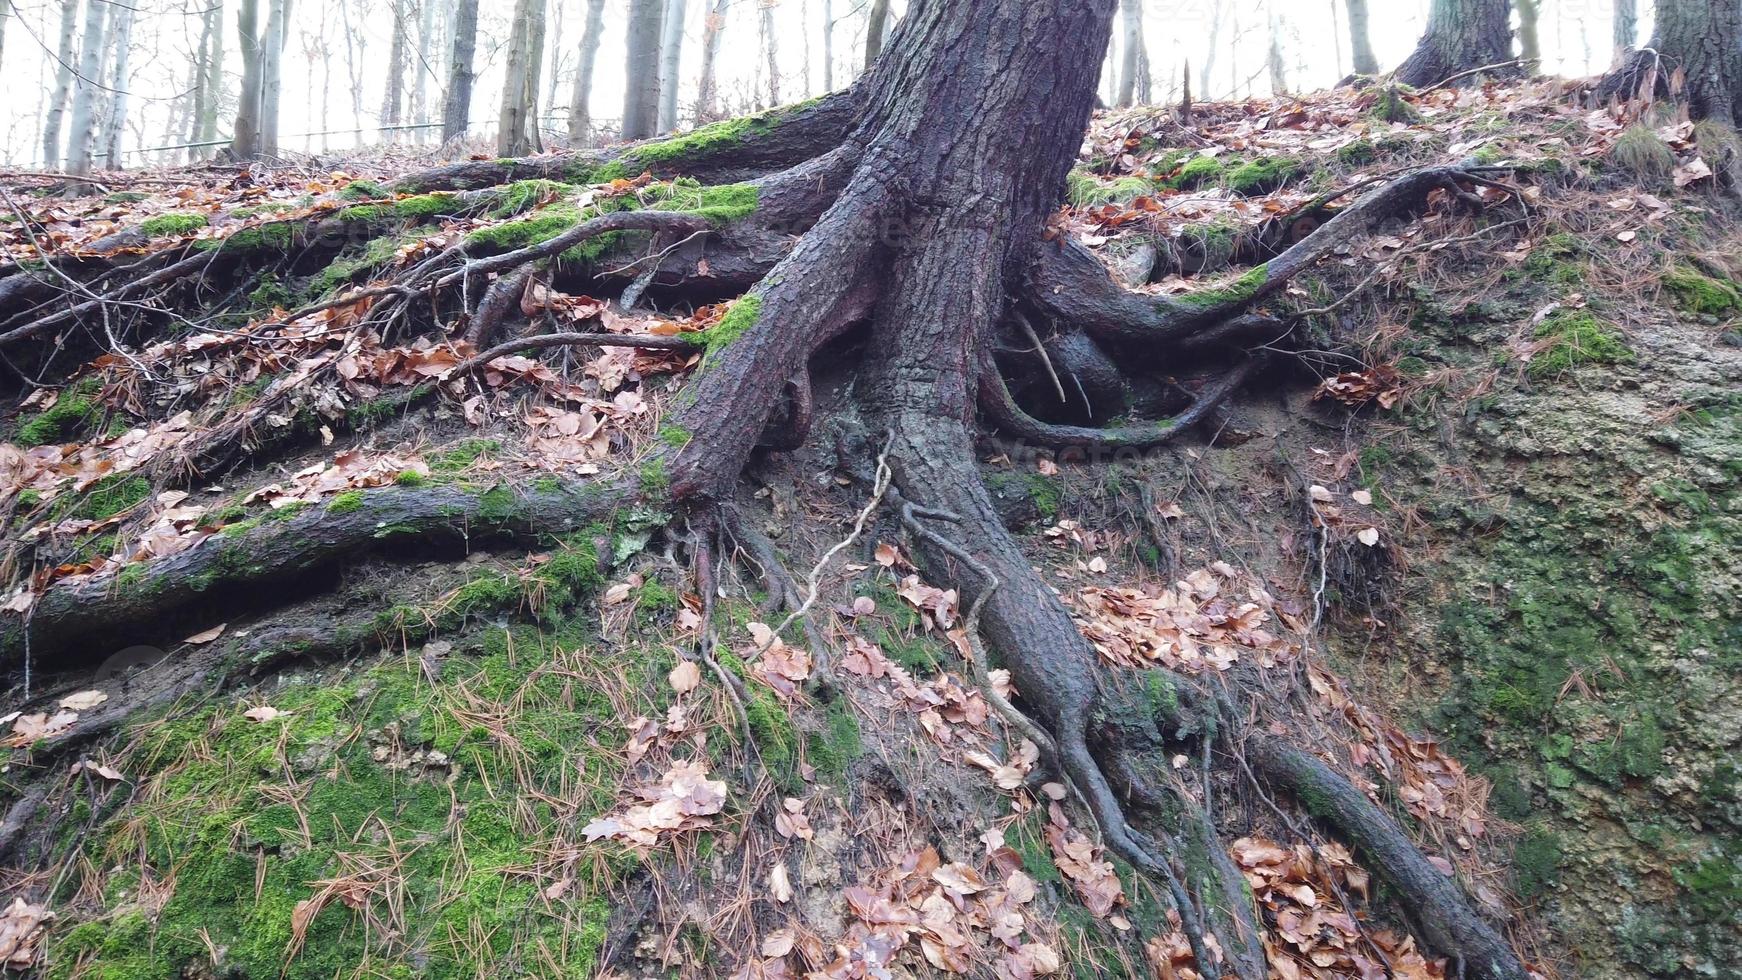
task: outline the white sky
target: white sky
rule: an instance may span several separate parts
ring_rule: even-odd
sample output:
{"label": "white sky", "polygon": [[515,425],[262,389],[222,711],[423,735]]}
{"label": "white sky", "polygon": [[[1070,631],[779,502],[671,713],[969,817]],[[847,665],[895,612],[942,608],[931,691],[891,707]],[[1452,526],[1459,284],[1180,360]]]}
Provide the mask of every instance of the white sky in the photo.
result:
{"label": "white sky", "polygon": [[[341,151],[357,144],[353,133],[303,138],[301,134],[365,127],[363,142],[371,144],[386,84],[392,19],[390,0],[297,0],[285,59],[280,132],[284,151]],[[720,66],[720,94],[727,108],[745,109],[766,98],[765,63],[759,55],[759,3],[773,4],[783,103],[822,93],[824,82],[822,27],[826,5],[835,19],[834,80],[839,88],[860,68],[867,0],[733,0],[727,14]],[[1272,9],[1283,25],[1289,85],[1302,90],[1330,86],[1349,71],[1345,15],[1341,0],[1219,0],[1228,12],[1218,40],[1209,98],[1269,94],[1265,57]],[[137,10],[128,90],[131,94],[127,149],[182,143],[168,123],[179,115],[177,98],[188,90],[201,27],[200,14],[210,2],[225,3],[226,76],[233,97],[240,65],[234,26],[238,0],[129,0]],[[55,45],[61,0],[14,0],[0,73],[0,160],[19,167],[40,163],[40,108],[53,84]],[[1157,101],[1176,99],[1179,76],[1189,58],[1196,79],[1208,45],[1216,0],[1145,0],[1146,36]],[[1540,22],[1546,72],[1577,76],[1601,71],[1609,63],[1611,0],[1545,0]],[[502,74],[502,50],[513,0],[483,0],[478,61],[481,74],[472,108],[473,132],[491,136]],[[610,0],[591,102],[595,119],[614,120],[620,115],[626,70],[622,58],[625,0]],[[1406,57],[1422,30],[1428,0],[1372,0],[1372,38],[1383,69]],[[568,102],[586,0],[552,0],[550,30],[562,58],[554,108],[540,103],[559,131]],[[703,18],[711,0],[688,0],[681,97],[685,127],[695,98]],[[425,72],[429,107],[420,121],[437,121],[448,53],[436,50],[427,67],[415,62],[413,72]],[[352,74],[363,80],[362,118],[352,109]],[[228,134],[227,112],[219,136]]]}

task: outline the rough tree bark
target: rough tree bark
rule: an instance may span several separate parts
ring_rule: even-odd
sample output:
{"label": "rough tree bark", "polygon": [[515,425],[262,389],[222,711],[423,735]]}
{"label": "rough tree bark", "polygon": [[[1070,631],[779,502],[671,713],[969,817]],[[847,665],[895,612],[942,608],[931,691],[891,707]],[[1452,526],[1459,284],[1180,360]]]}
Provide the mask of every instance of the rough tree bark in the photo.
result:
{"label": "rough tree bark", "polygon": [[61,144],[64,117],[71,90],[74,73],[74,45],[77,27],[78,0],[62,0],[60,26],[55,58],[55,83],[45,115],[43,138],[44,164],[49,169],[55,169],[62,159]]}
{"label": "rough tree bark", "polygon": [[587,15],[581,41],[568,122],[568,137],[571,145],[582,145],[588,138],[591,127],[590,102],[598,50],[602,38],[605,0],[589,0]]}
{"label": "rough tree bark", "polygon": [[1694,119],[1714,119],[1733,125],[1742,123],[1742,46],[1735,40],[1742,35],[1742,0],[1662,0],[1657,4],[1654,36],[1650,44],[1625,60],[1619,68],[1609,74],[1598,87],[1597,96],[1605,101],[1612,97],[1630,98],[1654,80],[1660,96],[1669,94],[1670,77],[1679,71],[1685,76],[1685,91]]}
{"label": "rough tree bark", "polygon": [[656,128],[659,91],[658,64],[664,5],[662,0],[630,0],[628,12],[628,28],[626,44],[626,86],[621,135],[627,139],[643,139],[653,136]]}
{"label": "rough tree bark", "polygon": [[474,67],[479,11],[479,0],[459,0],[453,21],[453,37],[446,93],[444,98],[442,140],[447,143],[462,137],[468,129],[471,97],[476,77]]}
{"label": "rough tree bark", "polygon": [[[678,522],[705,535],[732,506],[759,441],[791,446],[820,431],[811,416],[810,363],[850,342],[854,382],[834,433],[844,469],[882,455],[893,473],[892,503],[930,580],[961,589],[974,648],[1006,668],[1052,774],[1076,789],[1111,851],[1160,884],[1174,904],[1203,975],[1262,980],[1268,971],[1254,908],[1228,861],[1186,869],[1186,841],[1216,838],[1207,815],[1175,823],[1144,818],[1179,793],[1165,778],[1169,740],[1189,739],[1231,771],[1246,765],[1363,853],[1425,945],[1468,977],[1526,980],[1518,957],[1451,879],[1439,872],[1388,813],[1319,758],[1286,742],[1286,711],[1249,725],[1257,704],[1238,681],[1203,683],[1159,669],[1153,674],[1182,692],[1177,706],[1142,696],[1135,673],[1106,669],[1056,593],[1005,529],[980,476],[978,438],[991,429],[1034,446],[1105,451],[1158,446],[1191,431],[1257,372],[1257,349],[1275,342],[1288,327],[1253,310],[1327,255],[1439,196],[1457,201],[1480,175],[1454,167],[1407,172],[1367,193],[1221,294],[1172,299],[1123,290],[1085,247],[1046,233],[1079,152],[1118,0],[915,0],[884,55],[851,91],[766,117],[729,144],[635,156],[646,147],[511,162],[471,161],[405,177],[401,189],[478,188],[614,159],[701,178],[759,178],[756,212],[719,228],[684,212],[626,211],[595,217],[542,244],[491,256],[460,255],[388,288],[388,296],[477,298],[492,275],[511,281],[594,236],[632,231],[651,237],[652,276],[665,287],[750,288],[708,339],[706,353],[652,459],[661,478],[638,489],[679,510]],[[324,508],[147,566],[144,586],[116,591],[100,580],[53,586],[36,599],[31,618],[0,616],[0,663],[33,651],[39,658],[76,656],[96,633],[130,634],[172,600],[183,612],[211,598],[193,586],[238,548],[247,556],[227,593],[262,598],[274,583],[368,547],[389,514],[419,531],[452,539],[481,511],[452,511],[451,488],[393,488],[367,494],[361,511],[330,521]],[[996,354],[1025,345],[1016,320],[1025,313],[1041,316],[1108,362],[1176,366],[1196,389],[1173,418],[1097,428],[1040,422],[1011,393]],[[155,273],[134,274],[96,301],[43,303],[41,314],[0,315],[0,346],[15,349],[164,283],[202,274],[210,255],[169,251]],[[606,505],[617,487],[587,501],[551,500],[552,519],[579,521],[581,511]],[[688,344],[684,339],[591,336],[577,342]],[[0,278],[0,301],[14,280],[23,291],[42,288],[39,277]],[[203,470],[178,459],[174,472]],[[270,390],[255,405],[272,411]]]}
{"label": "rough tree bark", "polygon": [[660,91],[657,127],[660,134],[671,133],[677,126],[678,95],[681,85],[680,73],[687,4],[685,0],[666,0],[659,63],[659,83]]}
{"label": "rough tree bark", "polygon": [[[1397,81],[1417,87],[1426,87],[1438,84],[1458,74],[1493,65],[1502,65],[1514,60],[1510,0],[1432,0],[1427,28],[1416,49],[1396,71]],[[1496,69],[1499,74],[1516,74],[1516,70]]]}
{"label": "rough tree bark", "polygon": [[1359,75],[1376,75],[1379,71],[1379,66],[1371,44],[1370,18],[1367,0],[1346,0],[1351,47],[1353,71]]}
{"label": "rough tree bark", "polygon": [[77,77],[73,94],[66,159],[68,172],[76,174],[87,174],[91,171],[93,145],[98,137],[95,124],[95,108],[102,75],[102,57],[105,44],[107,7],[103,0],[87,0]]}

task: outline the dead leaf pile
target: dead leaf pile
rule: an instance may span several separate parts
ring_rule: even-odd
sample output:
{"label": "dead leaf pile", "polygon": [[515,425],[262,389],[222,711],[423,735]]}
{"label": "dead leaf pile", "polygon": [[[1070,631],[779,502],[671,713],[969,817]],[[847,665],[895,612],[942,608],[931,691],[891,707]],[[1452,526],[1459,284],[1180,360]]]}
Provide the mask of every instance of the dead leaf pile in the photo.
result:
{"label": "dead leaf pile", "polygon": [[1273,619],[1292,617],[1265,589],[1220,561],[1208,569],[1197,570],[1168,588],[1153,590],[1113,587],[1087,587],[1064,597],[1076,615],[1082,631],[1108,663],[1140,669],[1158,664],[1190,673],[1228,669],[1243,658],[1266,668],[1294,661],[1300,647],[1272,631]]}
{"label": "dead leaf pile", "polygon": [[638,789],[634,794],[644,802],[629,807],[616,815],[598,818],[582,829],[586,840],[591,842],[607,838],[645,847],[655,846],[661,834],[671,834],[711,827],[714,822],[710,818],[722,810],[727,794],[725,781],[708,779],[705,763],[693,762],[677,762],[656,784]]}

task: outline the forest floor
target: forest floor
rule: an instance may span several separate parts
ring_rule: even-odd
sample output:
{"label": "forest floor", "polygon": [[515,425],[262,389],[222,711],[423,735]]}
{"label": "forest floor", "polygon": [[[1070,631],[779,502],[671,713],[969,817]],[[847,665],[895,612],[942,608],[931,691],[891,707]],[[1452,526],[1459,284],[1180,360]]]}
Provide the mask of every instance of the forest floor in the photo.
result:
{"label": "forest floor", "polygon": [[[1388,808],[1546,977],[1723,976],[1742,970],[1742,560],[1742,213],[1722,184],[1737,156],[1733,138],[1673,117],[1588,109],[1550,83],[1385,97],[1373,90],[1197,107],[1189,123],[1162,107],[1099,115],[1052,233],[1080,237],[1131,287],[1164,295],[1239,275],[1309,230],[1293,219],[1322,194],[1414,167],[1469,160],[1508,165],[1528,207],[1474,218],[1446,200],[1327,259],[1266,306],[1302,321],[1280,361],[1190,441],[1115,461],[1063,458],[989,440],[982,473],[1024,543],[1110,665],[1210,676],[1242,663],[1283,693],[1322,756]],[[966,668],[956,594],[932,587],[827,438],[758,459],[743,545],[753,568],[770,540],[810,591],[826,652],[781,626],[762,581],[723,565],[710,627],[666,514],[633,510],[583,528],[535,528],[536,546],[430,544],[382,510],[375,551],[309,574],[269,598],[225,588],[140,636],[102,636],[69,661],[17,663],[0,709],[0,966],[57,978],[611,976],[1196,976],[1165,893],[1102,850],[1094,824],[984,696]],[[374,492],[441,492],[483,524],[581,474],[638,474],[702,355],[617,348],[512,355],[462,374],[469,346],[396,337],[355,302],[289,321],[286,310],[469,240],[516,234],[568,195],[646,194],[659,183],[627,177],[582,188],[529,181],[484,214],[421,215],[387,160],[355,160],[336,171],[214,169],[115,175],[101,194],[51,198],[46,180],[0,177],[0,262],[22,265],[103,245],[106,256],[271,233],[272,222],[353,208],[400,209],[393,232],[290,259],[262,276],[207,285],[204,316],[127,348],[67,331],[68,364],[14,390],[0,456],[7,617],[24,618],[51,584],[146,588],[152,566],[320,514],[376,516]],[[1221,786],[1216,816],[1259,906],[1274,977],[1442,978],[1458,969],[1420,948],[1351,851],[1249,781]],[[523,315],[624,334],[682,336],[718,322],[718,305],[626,309],[578,294],[562,277],[523,294]],[[217,480],[186,480],[185,454],[240,417],[253,453]],[[844,402],[854,379],[850,359],[817,368],[817,402]],[[683,655],[708,627],[720,631],[719,675]],[[825,655],[839,679],[824,696],[805,684]],[[1182,787],[1210,777],[1183,754],[1172,761]]]}

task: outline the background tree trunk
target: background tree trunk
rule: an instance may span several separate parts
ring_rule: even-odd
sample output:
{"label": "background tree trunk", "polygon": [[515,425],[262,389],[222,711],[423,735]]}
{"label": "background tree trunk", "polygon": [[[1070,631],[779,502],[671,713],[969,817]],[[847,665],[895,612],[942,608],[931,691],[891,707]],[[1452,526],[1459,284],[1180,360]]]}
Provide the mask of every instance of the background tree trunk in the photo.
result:
{"label": "background tree trunk", "polygon": [[661,134],[672,132],[676,126],[682,49],[687,4],[685,0],[666,0],[660,58],[660,95],[658,117],[658,129]]}
{"label": "background tree trunk", "polygon": [[1362,75],[1376,75],[1379,71],[1379,66],[1372,47],[1370,29],[1370,18],[1367,0],[1346,0],[1350,35],[1353,72]]}
{"label": "background tree trunk", "polygon": [[1633,52],[1637,43],[1638,29],[1637,0],[1614,0],[1613,21],[1612,20],[1614,64],[1619,65]]}
{"label": "background tree trunk", "polygon": [[868,71],[881,53],[888,28],[890,9],[890,0],[872,0],[868,16],[865,41],[864,70]]}
{"label": "background tree trunk", "polygon": [[502,158],[523,155],[531,148],[526,138],[527,122],[526,87],[531,67],[533,35],[533,5],[541,0],[517,0],[511,23],[511,31],[508,43],[506,68],[498,116],[497,155]]}
{"label": "background tree trunk", "polygon": [[702,63],[698,96],[697,122],[711,120],[717,110],[717,60],[727,9],[731,0],[712,0],[704,25]]}
{"label": "background tree trunk", "polygon": [[759,7],[759,19],[762,47],[766,60],[769,106],[777,106],[782,104],[780,89],[780,74],[778,54],[778,41],[773,12],[773,0],[762,0]]}
{"label": "background tree trunk", "polygon": [[405,0],[392,0],[390,7],[392,26],[389,62],[382,106],[378,118],[385,140],[396,141],[399,132],[386,128],[399,126],[402,121],[402,106],[405,98],[404,81],[406,72],[407,40],[407,11]]}
{"label": "background tree trunk", "polygon": [[11,0],[0,0],[0,67],[4,66],[4,59],[5,39],[7,23],[11,8]]}
{"label": "background tree trunk", "polygon": [[128,109],[131,39],[135,11],[131,6],[123,5],[116,8],[116,20],[112,38],[114,52],[111,75],[114,92],[102,142],[104,166],[109,169],[123,170],[122,146]]}
{"label": "background tree trunk", "polygon": [[45,115],[43,138],[44,162],[48,169],[55,169],[61,161],[61,142],[65,112],[69,100],[74,73],[74,46],[77,30],[78,0],[62,0],[59,38],[56,49],[55,84]]}
{"label": "background tree trunk", "polygon": [[94,114],[102,71],[107,5],[103,0],[86,0],[83,38],[73,96],[66,159],[68,172],[76,174],[91,173],[93,145],[97,137]]}
{"label": "background tree trunk", "polygon": [[270,0],[266,32],[260,48],[260,153],[270,158],[279,154],[279,133],[283,56],[292,10],[292,0]]}
{"label": "background tree trunk", "polygon": [[582,35],[569,115],[569,138],[571,145],[581,145],[589,138],[591,126],[590,102],[597,55],[602,36],[605,0],[589,0],[587,16]]}
{"label": "background tree trunk", "polygon": [[454,16],[452,48],[443,112],[442,141],[447,143],[462,137],[469,127],[469,110],[475,79],[474,64],[480,0],[459,0]]}
{"label": "background tree trunk", "polygon": [[1541,58],[1541,49],[1539,33],[1540,9],[1540,0],[1517,0],[1519,19],[1518,35],[1521,60],[1525,61],[1527,70],[1534,72],[1540,70]]}
{"label": "background tree trunk", "polygon": [[[421,125],[429,122],[428,81],[434,54],[436,15],[439,0],[419,0],[420,14],[417,41],[417,58],[413,70],[414,82],[411,95],[410,116],[413,122]],[[421,129],[414,132],[415,141],[422,142],[429,130]],[[320,127],[323,131],[327,128],[324,123]]]}
{"label": "background tree trunk", "polygon": [[1742,43],[1742,0],[1658,0],[1654,38],[1649,46],[1665,61],[1665,71],[1680,69],[1686,75],[1686,89],[1694,119],[1714,119],[1734,124],[1742,121]]}
{"label": "background tree trunk", "polygon": [[[223,37],[224,0],[213,0],[203,15],[201,48],[203,52],[199,67],[199,87],[202,97],[198,102],[195,138],[192,142],[210,143],[216,140],[223,99],[223,72],[225,48]],[[212,152],[211,146],[194,149],[189,158],[204,158]]]}
{"label": "background tree trunk", "polygon": [[1267,6],[1269,40],[1266,57],[1266,66],[1272,94],[1279,95],[1288,93],[1288,85],[1285,59],[1283,54],[1282,39],[1283,28],[1281,18],[1272,2]]}
{"label": "background tree trunk", "polygon": [[655,135],[659,92],[658,60],[663,18],[663,0],[629,0],[626,54],[626,90],[621,135],[626,139],[644,139]]}
{"label": "background tree trunk", "polygon": [[1197,97],[1201,100],[1208,100],[1210,96],[1210,86],[1216,61],[1220,38],[1226,17],[1224,0],[1214,0],[1209,34],[1199,70]]}
{"label": "background tree trunk", "polygon": [[[1510,0],[1432,0],[1427,28],[1416,49],[1397,71],[1398,81],[1417,87],[1428,87],[1439,83],[1456,74],[1491,65],[1498,65],[1513,60]],[[1499,70],[1499,74],[1518,74],[1514,70]]]}
{"label": "background tree trunk", "polygon": [[1121,52],[1117,97],[1117,105],[1127,107],[1135,103],[1138,75],[1142,58],[1143,43],[1143,0],[1120,0],[1121,22],[1120,36]]}
{"label": "background tree trunk", "polygon": [[834,21],[832,9],[832,0],[822,0],[823,87],[825,92],[834,91],[833,70],[833,47]]}
{"label": "background tree trunk", "polygon": [[260,126],[262,87],[261,69],[262,46],[258,20],[258,0],[242,0],[238,15],[238,29],[243,69],[232,141],[232,153],[239,160],[249,160],[259,156],[261,135]]}

